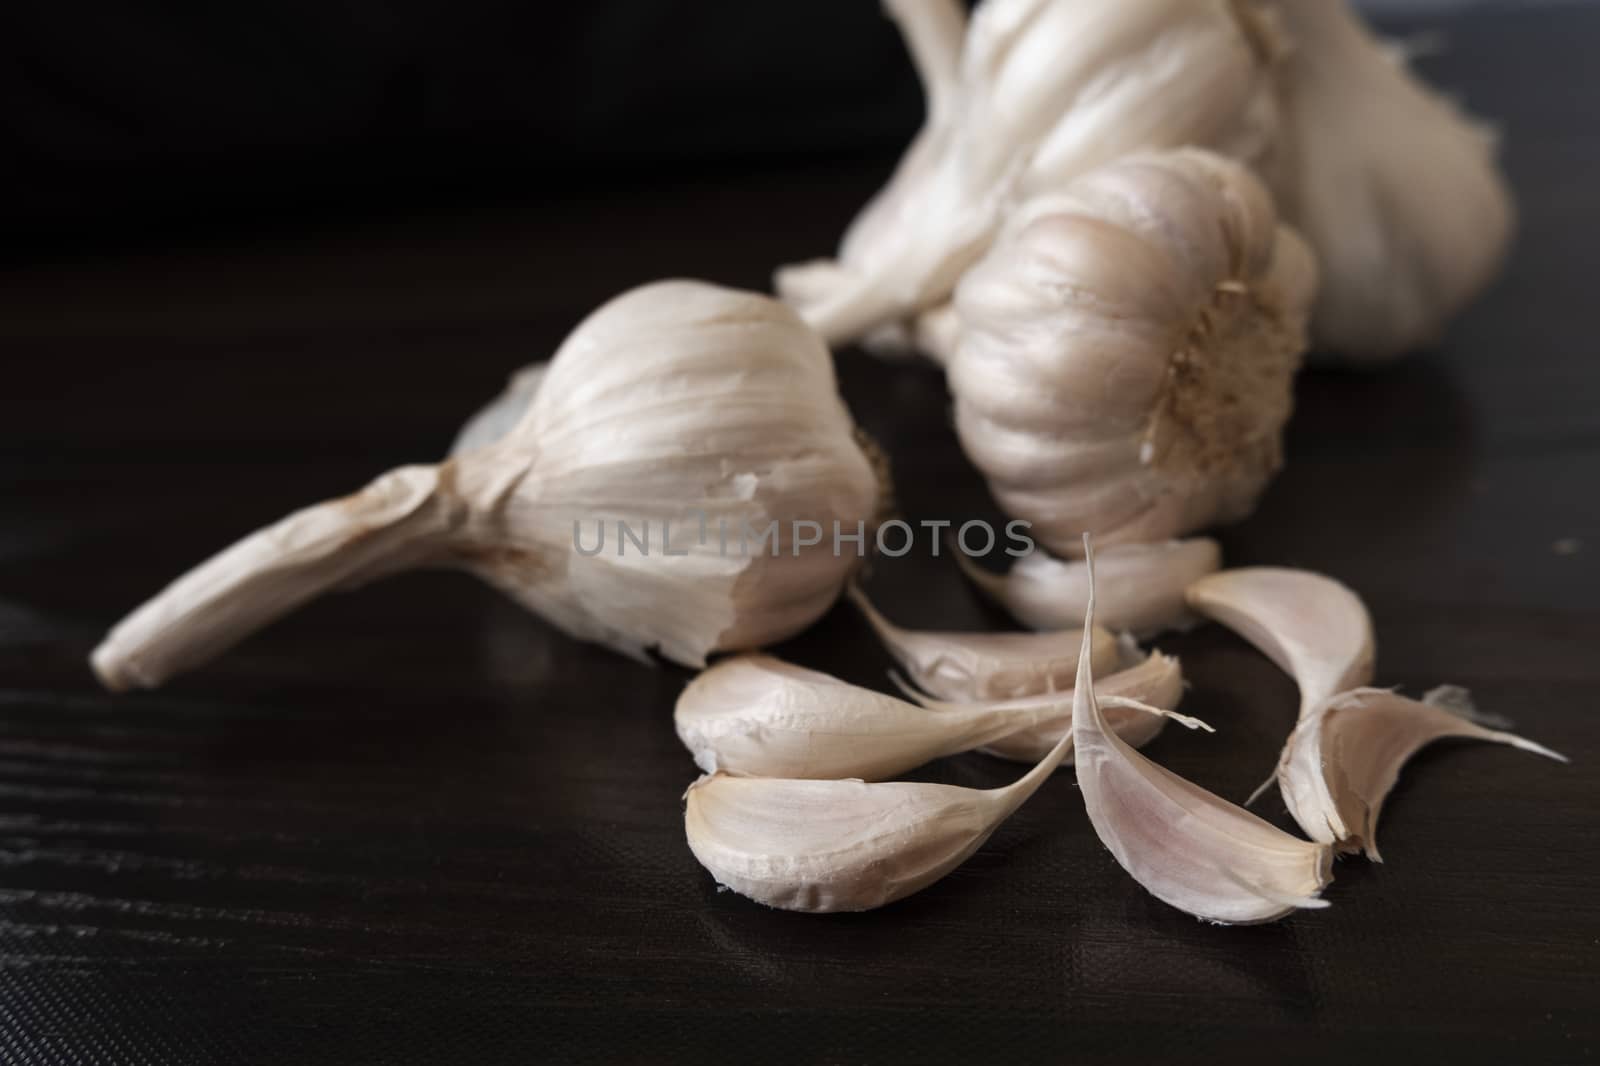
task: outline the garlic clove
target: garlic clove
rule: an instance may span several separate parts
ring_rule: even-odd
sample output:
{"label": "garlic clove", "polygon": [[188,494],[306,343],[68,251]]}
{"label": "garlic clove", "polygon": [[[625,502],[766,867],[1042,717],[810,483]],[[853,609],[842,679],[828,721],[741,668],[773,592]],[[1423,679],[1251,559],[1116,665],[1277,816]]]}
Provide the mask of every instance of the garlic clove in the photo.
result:
{"label": "garlic clove", "polygon": [[1209,152],[1185,150],[1129,156],[1085,174],[1057,193],[1019,210],[1016,223],[962,279],[954,301],[962,328],[947,371],[962,448],[983,473],[1002,511],[1030,523],[1029,534],[1059,556],[1078,556],[1080,532],[1091,531],[1105,545],[1157,542],[1248,515],[1282,461],[1281,431],[1293,407],[1292,381],[1301,359],[1316,272],[1308,247],[1278,220],[1267,189],[1245,169]]}
{"label": "garlic clove", "polygon": [[1278,772],[1279,789],[1296,821],[1312,839],[1335,846],[1339,852],[1364,851],[1371,861],[1381,861],[1374,833],[1382,805],[1405,763],[1420,749],[1437,740],[1447,738],[1475,739],[1503,744],[1563,762],[1568,760],[1554,751],[1510,733],[1491,729],[1469,719],[1473,712],[1463,690],[1447,686],[1428,693],[1422,701],[1410,700],[1386,689],[1360,688],[1338,694],[1301,722],[1286,745]]}
{"label": "garlic clove", "polygon": [[[1123,868],[1156,897],[1203,920],[1225,924],[1273,921],[1297,909],[1327,906],[1317,896],[1331,879],[1332,848],[1294,838],[1246,811],[1148,760],[1110,731],[1096,697],[1092,662],[1083,655],[1074,691],[1073,732],[1080,789],[1097,834]],[[1085,626],[1094,626],[1094,561],[1087,533],[1083,542],[1090,581]]]}
{"label": "garlic clove", "polygon": [[[1160,734],[1170,717],[1190,728],[1211,728],[1193,717],[1172,713],[1182,699],[1184,681],[1178,659],[1155,652],[1145,656],[1135,648],[1125,648],[1117,669],[1095,683],[1108,727],[1132,747],[1141,747]],[[932,709],[980,708],[987,712],[1033,713],[1046,712],[1050,717],[989,742],[978,749],[985,754],[1031,764],[1044,756],[1072,727],[1073,690],[973,704],[963,704],[938,700],[916,691],[894,674],[894,680],[911,701]],[[1070,751],[1063,765],[1075,763]],[[1148,713],[1149,706],[1161,710],[1160,714]]]}
{"label": "garlic clove", "polygon": [[1346,0],[1279,0],[1273,5],[1293,46],[1277,71],[1282,122],[1279,199],[1284,214],[1315,247],[1324,277],[1311,328],[1317,348],[1360,360],[1386,359],[1435,340],[1449,320],[1486,286],[1503,261],[1515,224],[1512,196],[1496,164],[1496,135],[1413,75],[1370,33]]}
{"label": "garlic clove", "polygon": [[1371,617],[1357,594],[1337,581],[1310,571],[1273,567],[1227,569],[1191,583],[1185,595],[1190,608],[1236,632],[1297,681],[1301,696],[1300,717],[1304,719],[1335,694],[1371,683],[1375,668],[1375,642]]}
{"label": "garlic clove", "polygon": [[940,757],[973,749],[1053,716],[1052,707],[953,706],[933,711],[764,655],[747,654],[719,662],[696,677],[678,699],[674,716],[677,733],[703,771],[767,777],[884,780]]}
{"label": "garlic clove", "polygon": [[1057,769],[1071,741],[1065,736],[1038,765],[1013,784],[998,789],[982,790],[930,783],[784,779],[716,774],[701,777],[686,791],[685,830],[691,851],[718,883],[756,901],[775,908],[815,912],[860,911],[883,906],[928,886],[965,861]]}
{"label": "garlic clove", "polygon": [[[1208,537],[1151,544],[1114,544],[1097,553],[1101,625],[1115,632],[1129,632],[1142,639],[1164,631],[1188,629],[1196,620],[1184,601],[1184,590],[1196,580],[1219,569],[1222,560],[1219,545]],[[1025,626],[1039,630],[1072,627],[1082,617],[1088,593],[1087,568],[1081,560],[1062,560],[1040,550],[1021,558],[1007,574],[997,574],[984,569],[960,552],[956,561],[973,584]]]}
{"label": "garlic clove", "polygon": [[[873,605],[859,587],[851,583],[846,594],[866,618],[882,643],[915,684],[938,698],[967,703],[997,700],[1068,688],[1076,674],[1081,634],[1075,630],[1040,633],[978,633],[906,630],[888,621]],[[1119,657],[1117,639],[1103,628],[1092,633],[1090,645],[1101,669],[1112,669]]]}
{"label": "garlic clove", "polygon": [[511,376],[504,391],[470,418],[460,431],[449,452],[450,457],[473,451],[502,440],[512,431],[525,414],[543,380],[549,364],[542,362],[528,365],[517,371]]}
{"label": "garlic clove", "polygon": [[[609,301],[575,329],[542,373],[517,424],[498,439],[433,466],[407,467],[383,476],[361,492],[290,516],[197,567],[115,627],[91,661],[108,687],[152,686],[202,662],[316,595],[409,567],[440,566],[468,569],[570,634],[642,658],[652,649],[677,662],[700,667],[711,651],[752,648],[795,634],[827,611],[859,560],[829,542],[801,543],[798,522],[854,533],[874,524],[884,488],[838,394],[831,357],[821,340],[788,307],[766,297],[691,281],[666,281],[640,287]],[[650,546],[624,544],[619,522]],[[591,550],[599,527],[611,535],[601,550]]]}

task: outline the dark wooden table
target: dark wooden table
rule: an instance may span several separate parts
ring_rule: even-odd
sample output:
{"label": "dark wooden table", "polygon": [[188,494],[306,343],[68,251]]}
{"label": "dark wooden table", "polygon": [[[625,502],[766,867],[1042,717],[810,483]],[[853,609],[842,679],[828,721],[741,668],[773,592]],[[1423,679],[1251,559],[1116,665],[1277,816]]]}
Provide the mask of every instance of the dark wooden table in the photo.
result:
{"label": "dark wooden table", "polygon": [[[1096,840],[1065,772],[945,882],[876,914],[822,917],[771,912],[717,889],[683,844],[680,793],[695,774],[670,725],[684,671],[643,667],[563,638],[467,577],[416,574],[317,604],[161,692],[110,697],[96,689],[83,660],[103,629],[189,563],[299,504],[344,491],[390,465],[439,456],[459,422],[516,366],[546,354],[586,310],[627,285],[673,273],[761,287],[772,264],[822,251],[882,168],[750,174],[560,196],[521,207],[230,234],[17,263],[0,275],[0,344],[6,370],[0,573],[0,1061],[20,1063],[698,1061],[1149,1061],[1183,1054],[1251,1061],[1577,1062],[1600,1055],[1600,886],[1593,838],[1600,756],[1600,363],[1594,345],[1600,146],[1592,119],[1595,13],[1547,8],[1459,21],[1430,70],[1508,126],[1508,161],[1523,202],[1522,237],[1505,278],[1440,346],[1379,374],[1305,374],[1285,470],[1252,520],[1221,534],[1229,561],[1307,566],[1339,576],[1366,595],[1380,630],[1380,680],[1416,692],[1443,681],[1469,685],[1484,705],[1575,760],[1568,768],[1490,746],[1438,746],[1409,766],[1383,820],[1385,865],[1341,861],[1326,910],[1243,930],[1202,925],[1142,893]],[[1212,626],[1166,641],[1194,683],[1184,707],[1219,727],[1215,738],[1168,730],[1148,754],[1221,794],[1241,798],[1272,761],[1295,711],[1293,684],[1241,642]],[[839,361],[848,402],[892,455],[907,516],[960,519],[993,513],[951,434],[940,375],[847,353]],[[872,580],[889,614],[951,628],[997,625],[944,559],[885,560]],[[880,687],[886,661],[855,616],[840,608],[783,654]],[[1009,781],[1012,766],[970,755],[929,767],[924,776],[975,786]]]}

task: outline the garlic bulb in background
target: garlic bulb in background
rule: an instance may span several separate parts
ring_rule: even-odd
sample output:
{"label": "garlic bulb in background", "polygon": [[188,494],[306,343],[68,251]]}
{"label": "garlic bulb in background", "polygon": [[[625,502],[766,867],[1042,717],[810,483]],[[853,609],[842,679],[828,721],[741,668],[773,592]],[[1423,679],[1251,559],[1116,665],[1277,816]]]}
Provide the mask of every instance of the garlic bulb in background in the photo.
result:
{"label": "garlic bulb in background", "polygon": [[[516,427],[497,441],[431,466],[400,467],[352,496],[315,505],[248,537],[184,576],[117,626],[92,656],[94,668],[108,687],[152,686],[221,652],[252,632],[321,593],[412,567],[451,566],[470,570],[569,633],[638,656],[652,647],[681,664],[702,665],[709,651],[754,647],[798,632],[828,609],[857,560],[832,548],[833,522],[850,534],[874,520],[880,486],[837,391],[830,354],[819,338],[788,308],[770,298],[692,281],[666,281],[631,290],[592,313],[562,344]],[[810,546],[794,533],[800,522],[814,522],[831,533]],[[761,540],[774,522],[776,541]]]}
{"label": "garlic bulb in background", "polygon": [[1118,0],[1114,3],[1052,0],[983,0],[963,39],[956,0],[901,0],[888,6],[908,39],[929,98],[928,119],[891,180],[852,223],[842,243],[837,264],[817,261],[778,271],[777,290],[834,344],[904,322],[947,299],[964,270],[983,255],[1013,206],[1132,151],[1200,144],[1255,163],[1270,154],[1277,123],[1271,69],[1277,53],[1275,40],[1250,0]]}
{"label": "garlic bulb in background", "polygon": [[1514,224],[1513,200],[1495,163],[1495,135],[1417,79],[1369,33],[1345,0],[1281,0],[1274,4],[1292,48],[1279,70],[1282,114],[1280,176],[1276,181],[1282,213],[1316,249],[1323,279],[1311,330],[1316,346],[1356,359],[1383,359],[1430,342],[1492,278],[1504,256]]}
{"label": "garlic bulb in background", "polygon": [[1032,202],[1013,220],[1011,231],[962,280],[954,301],[963,329],[948,371],[961,443],[1007,514],[1031,522],[1030,535],[1059,555],[1079,555],[1081,533],[1091,530],[1104,545],[1160,541],[1247,515],[1281,462],[1281,430],[1292,409],[1292,380],[1300,362],[1317,271],[1308,248],[1277,217],[1266,189],[1243,167],[1206,151],[1189,149],[1127,157],[1082,176],[1056,195]]}

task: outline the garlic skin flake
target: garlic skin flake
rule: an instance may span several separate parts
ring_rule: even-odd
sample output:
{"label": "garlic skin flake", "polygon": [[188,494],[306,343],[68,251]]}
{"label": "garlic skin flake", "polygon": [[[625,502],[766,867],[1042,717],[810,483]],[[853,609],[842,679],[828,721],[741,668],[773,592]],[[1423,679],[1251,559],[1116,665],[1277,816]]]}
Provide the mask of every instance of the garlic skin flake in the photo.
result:
{"label": "garlic skin flake", "polygon": [[941,757],[971,750],[1053,716],[1052,707],[953,706],[932,711],[765,655],[747,654],[719,662],[696,677],[678,698],[674,716],[678,735],[703,771],[762,777],[884,780]]}
{"label": "garlic skin flake", "polygon": [[1466,717],[1473,712],[1463,690],[1446,685],[1427,694],[1422,701],[1410,700],[1386,689],[1360,688],[1334,696],[1299,724],[1285,748],[1277,773],[1281,793],[1292,815],[1308,836],[1344,852],[1364,851],[1369,860],[1381,862],[1375,835],[1379,813],[1404,764],[1422,747],[1444,738],[1477,739],[1506,745],[1562,762],[1569,760],[1554,751],[1509,733],[1487,728]]}
{"label": "garlic skin flake", "polygon": [[[640,657],[653,647],[674,661],[699,667],[710,651],[753,648],[798,632],[828,610],[857,560],[824,542],[809,547],[791,541],[794,521],[852,530],[874,521],[881,488],[837,391],[830,353],[789,308],[766,297],[692,281],[665,281],[633,289],[596,310],[563,342],[514,428],[498,440],[431,466],[410,466],[388,473],[352,496],[315,505],[250,536],[190,572],[120,623],[93,654],[92,664],[107,688],[150,687],[203,662],[312,597],[411,567],[446,566],[471,571],[572,635]],[[650,539],[650,554],[621,543],[619,520]],[[778,539],[738,550],[742,528],[759,537],[776,521]],[[616,538],[589,554],[601,523]],[[718,527],[725,521],[734,543],[722,551]]]}
{"label": "garlic skin flake", "polygon": [[[1096,832],[1123,868],[1156,897],[1203,920],[1227,925],[1272,921],[1297,909],[1328,906],[1318,895],[1331,879],[1332,848],[1294,838],[1246,811],[1146,759],[1109,729],[1096,697],[1092,664],[1083,656],[1074,692],[1073,732],[1080,789]],[[1090,593],[1084,626],[1094,625],[1093,556],[1087,533],[1083,547],[1090,573]]]}
{"label": "garlic skin flake", "polygon": [[[1217,542],[1206,537],[1151,544],[1117,544],[1097,552],[1099,615],[1102,626],[1115,632],[1129,632],[1141,640],[1165,631],[1189,629],[1196,620],[1185,601],[1185,590],[1196,580],[1221,568],[1221,552]],[[976,587],[1026,627],[1042,630],[1068,628],[1082,618],[1088,598],[1088,570],[1082,560],[1062,560],[1040,550],[1021,558],[1003,575],[983,569],[960,552],[956,557],[959,566]]]}
{"label": "garlic skin flake", "polygon": [[1044,759],[1021,779],[1003,788],[980,790],[932,783],[785,779],[714,774],[699,778],[686,792],[685,831],[691,851],[718,883],[760,903],[780,909],[814,912],[864,911],[888,904],[929,886],[966,860],[1057,769],[1071,741],[1065,736]]}
{"label": "garlic skin flake", "polygon": [[1272,68],[1278,50],[1269,23],[1249,0],[1119,0],[1111,4],[1050,0],[983,0],[954,54],[961,16],[952,0],[902,1],[889,6],[907,38],[929,97],[928,118],[886,187],[869,202],[844,235],[837,263],[809,263],[779,270],[775,287],[833,344],[845,342],[906,321],[947,299],[962,273],[986,251],[1014,205],[1133,151],[1199,144],[1251,162],[1268,158],[1277,128]]}
{"label": "garlic skin flake", "polygon": [[1066,689],[1077,674],[1080,645],[1090,647],[1100,669],[1112,669],[1120,656],[1116,636],[1101,628],[1085,639],[1078,630],[1035,633],[994,633],[908,630],[892,624],[875,608],[858,585],[851,584],[846,594],[867,620],[882,643],[914,683],[924,691],[942,699],[963,703],[1000,700]]}
{"label": "garlic skin flake", "polygon": [[1310,571],[1271,567],[1227,569],[1196,581],[1186,591],[1186,602],[1198,613],[1219,622],[1253,645],[1296,681],[1301,695],[1300,720],[1307,718],[1335,694],[1370,684],[1374,676],[1376,651],[1372,620],[1358,595],[1336,580]]}
{"label": "garlic skin flake", "polygon": [[1370,33],[1345,0],[1278,0],[1273,7],[1293,45],[1277,71],[1282,114],[1281,174],[1276,183],[1282,211],[1316,249],[1324,278],[1311,328],[1316,346],[1358,360],[1386,359],[1436,340],[1449,321],[1495,276],[1514,230],[1514,203],[1495,161],[1496,136],[1418,79]]}
{"label": "garlic skin flake", "polygon": [[1030,535],[1060,556],[1077,556],[1085,530],[1107,545],[1160,541],[1246,516],[1282,462],[1281,431],[1292,409],[1292,380],[1301,360],[1316,271],[1308,248],[1278,221],[1269,193],[1247,170],[1214,154],[1188,149],[1128,157],[1088,173],[1054,196],[1027,205],[1014,219],[1014,230],[962,279],[954,301],[962,332],[947,370],[961,442],[1005,512],[1031,523]]}
{"label": "garlic skin flake", "polygon": [[[1169,717],[1191,728],[1211,729],[1200,720],[1174,713],[1182,698],[1185,685],[1179,660],[1155,651],[1146,656],[1129,642],[1123,642],[1117,669],[1096,682],[1096,692],[1108,727],[1130,746],[1142,747],[1161,733]],[[906,697],[929,709],[1038,714],[1044,715],[1038,722],[980,746],[980,752],[1013,761],[1034,764],[1066,735],[1072,732],[1073,689],[1001,701],[965,704],[935,699],[902,684]],[[1062,765],[1074,765],[1074,756],[1070,751]]]}

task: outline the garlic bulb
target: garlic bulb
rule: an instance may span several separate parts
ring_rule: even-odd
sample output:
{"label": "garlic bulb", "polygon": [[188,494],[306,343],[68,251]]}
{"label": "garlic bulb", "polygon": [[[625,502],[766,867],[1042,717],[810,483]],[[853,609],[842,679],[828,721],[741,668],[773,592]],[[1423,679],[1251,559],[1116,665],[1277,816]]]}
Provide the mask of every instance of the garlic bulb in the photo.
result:
{"label": "garlic bulb", "polygon": [[[1300,908],[1327,907],[1317,896],[1331,878],[1332,848],[1299,840],[1143,757],[1108,728],[1095,691],[1093,668],[1086,653],[1082,658],[1074,691],[1073,734],[1080,791],[1097,834],[1123,868],[1156,897],[1203,920],[1227,924],[1268,922]],[[1083,544],[1091,583],[1084,626],[1094,625],[1094,561],[1087,533]]]}
{"label": "garlic bulb", "polygon": [[1195,145],[1212,147],[1241,159],[1262,160],[1269,154],[1277,125],[1271,68],[1278,51],[1272,32],[1249,0],[1119,0],[1115,3],[1077,3],[1054,0],[983,0],[962,39],[959,7],[951,0],[902,0],[889,6],[909,41],[929,96],[928,119],[888,184],[852,223],[841,245],[838,264],[810,263],[778,271],[776,287],[831,343],[850,341],[945,301],[963,271],[983,254],[1012,206],[1132,151]]}
{"label": "garlic bulb", "polygon": [[1502,261],[1514,226],[1514,205],[1495,162],[1495,135],[1417,79],[1369,33],[1345,0],[1278,0],[1274,6],[1293,45],[1278,72],[1283,116],[1279,197],[1282,211],[1317,251],[1323,281],[1311,328],[1316,346],[1354,358],[1381,359],[1427,344],[1489,282]]}
{"label": "garlic bulb", "polygon": [[1031,522],[1030,535],[1059,555],[1077,555],[1079,534],[1089,530],[1105,543],[1154,542],[1246,515],[1281,462],[1280,432],[1292,409],[1291,383],[1304,347],[1304,325],[1315,283],[1315,266],[1303,242],[1278,223],[1268,192],[1244,169],[1209,152],[1184,150],[1126,158],[1086,174],[1057,196],[1030,204],[1016,219],[1016,229],[963,278],[955,299],[963,330],[948,370],[960,440],[1007,514]]}
{"label": "garlic bulb", "polygon": [[[1115,544],[1097,553],[1099,616],[1103,626],[1116,632],[1129,632],[1142,639],[1167,630],[1190,628],[1195,620],[1183,597],[1190,584],[1221,567],[1221,554],[1217,542],[1206,537],[1152,544]],[[1063,560],[1038,550],[1023,557],[1004,575],[982,569],[962,553],[955,555],[959,566],[975,586],[1024,625],[1036,629],[1058,629],[1073,625],[1083,616],[1088,594],[1087,566],[1080,560]]]}
{"label": "garlic bulb", "polygon": [[[906,630],[891,623],[883,617],[854,583],[846,591],[892,656],[921,689],[938,697],[959,702],[998,700],[1068,688],[1076,674],[1082,634],[1076,630],[1041,633],[980,633]],[[1091,635],[1089,643],[1100,667],[1107,670],[1116,663],[1119,653],[1116,637],[1102,628]]]}
{"label": "garlic bulb", "polygon": [[1375,827],[1385,798],[1394,785],[1401,768],[1417,751],[1436,740],[1453,737],[1497,742],[1566,763],[1564,756],[1513,734],[1490,729],[1469,719],[1472,710],[1463,690],[1445,685],[1416,702],[1384,689],[1362,688],[1337,695],[1300,723],[1287,745],[1278,772],[1279,789],[1296,821],[1312,839],[1333,845],[1342,853],[1364,850],[1370,860],[1381,861],[1375,838]]}
{"label": "garlic bulb", "polygon": [[860,911],[885,905],[928,886],[962,863],[1049,778],[1064,757],[1071,740],[1066,737],[1024,777],[1004,788],[982,790],[930,783],[784,779],[714,774],[700,778],[686,791],[685,830],[691,851],[718,883],[762,904],[782,909],[817,912]]}
{"label": "garlic bulb", "polygon": [[1333,579],[1309,571],[1269,567],[1223,570],[1193,583],[1185,595],[1192,609],[1223,624],[1252,644],[1295,680],[1300,691],[1300,719],[1306,719],[1335,694],[1371,683],[1375,669],[1375,644],[1371,619],[1361,599],[1351,590]]}
{"label": "garlic bulb", "polygon": [[857,560],[795,530],[806,522],[854,533],[873,519],[880,487],[837,392],[830,354],[790,309],[765,297],[686,280],[648,284],[616,298],[589,316],[560,347],[517,426],[500,440],[433,466],[408,466],[385,475],[355,495],[313,506],[250,536],[184,576],[117,626],[93,655],[93,665],[107,687],[152,686],[207,659],[320,593],[416,566],[455,566],[475,573],[569,633],[640,657],[650,647],[683,664],[702,665],[708,651],[754,647],[799,631],[827,610]]}
{"label": "garlic bulb", "polygon": [[1053,707],[1016,708],[954,705],[945,710],[931,711],[768,656],[747,654],[719,662],[696,677],[678,698],[674,718],[679,737],[704,771],[766,777],[883,780],[944,756],[971,750],[1055,715]]}
{"label": "garlic bulb", "polygon": [[[1184,682],[1178,659],[1153,652],[1145,657],[1131,641],[1120,644],[1121,655],[1115,671],[1096,681],[1096,693],[1108,727],[1131,747],[1140,748],[1158,736],[1170,717],[1189,728],[1211,730],[1203,721],[1173,712],[1183,696]],[[1073,689],[1006,700],[969,704],[934,699],[901,683],[908,698],[932,710],[1045,715],[1038,722],[980,746],[982,753],[1030,764],[1040,760],[1064,735],[1072,732]],[[1075,763],[1070,752],[1063,765]]]}

